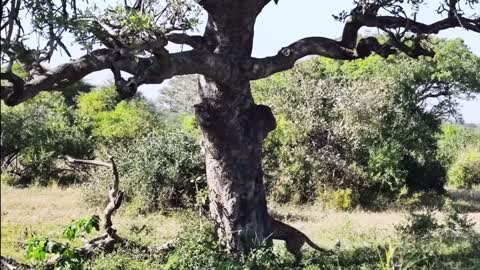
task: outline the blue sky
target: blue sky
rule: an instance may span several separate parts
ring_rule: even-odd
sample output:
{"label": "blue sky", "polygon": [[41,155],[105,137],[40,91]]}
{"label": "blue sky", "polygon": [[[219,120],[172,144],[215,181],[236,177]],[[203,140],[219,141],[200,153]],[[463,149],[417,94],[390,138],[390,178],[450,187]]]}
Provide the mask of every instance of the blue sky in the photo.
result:
{"label": "blue sky", "polygon": [[[341,34],[343,24],[334,20],[331,14],[337,14],[343,10],[349,10],[352,6],[352,0],[346,0],[324,1],[314,0],[280,0],[278,6],[272,2],[266,6],[256,22],[253,52],[254,56],[259,57],[275,55],[279,49],[299,39],[310,36],[323,36],[333,38],[338,38]],[[472,50],[475,54],[480,55],[480,34],[458,28],[441,32],[438,36],[449,38],[461,37]],[[461,101],[461,106],[460,110],[466,122],[473,123],[480,123],[480,99],[479,98],[469,101]],[[439,1],[432,0],[427,2],[422,8],[417,18],[423,22],[432,22],[441,18],[436,14],[435,10]],[[109,71],[103,71],[94,73],[86,77],[87,80],[96,84],[104,84],[113,79]],[[147,85],[149,86],[142,86],[140,90],[148,97],[154,98],[159,92],[159,86]],[[68,60],[64,57],[57,57],[52,63],[60,63]],[[363,29],[372,33],[376,33],[376,29]],[[75,49],[74,55],[78,56],[82,53]],[[169,47],[173,50],[178,49],[178,47]],[[201,26],[199,31],[203,31],[203,26]]]}

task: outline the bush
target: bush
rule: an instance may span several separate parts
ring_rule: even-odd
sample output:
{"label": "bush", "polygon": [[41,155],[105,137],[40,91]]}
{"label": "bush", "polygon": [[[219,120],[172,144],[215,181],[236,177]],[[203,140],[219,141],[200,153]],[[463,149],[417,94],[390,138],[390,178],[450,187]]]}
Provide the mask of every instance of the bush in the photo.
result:
{"label": "bush", "polygon": [[[127,143],[120,143],[109,149],[104,149],[101,156],[112,155],[117,163],[121,179],[121,184],[126,196],[130,201],[132,207],[141,212],[146,212],[158,210],[163,210],[173,207],[181,207],[192,206],[195,201],[197,190],[200,190],[206,186],[205,176],[204,159],[200,151],[200,147],[190,135],[180,130],[156,130]],[[111,176],[103,170],[97,169],[96,177],[94,181],[87,186],[85,194],[87,201],[94,205],[102,201],[102,192],[98,192],[98,187],[108,188]]]}
{"label": "bush", "polygon": [[181,233],[173,253],[168,256],[168,259],[163,269],[187,270],[194,269],[222,269],[222,266],[228,264],[233,264],[233,262],[226,259],[227,255],[223,250],[220,245],[214,229],[211,223],[203,219],[196,218],[192,220],[200,220],[190,222],[185,226],[182,233]]}
{"label": "bush", "polygon": [[162,269],[163,262],[162,261],[163,258],[158,256],[158,254],[153,254],[147,253],[143,250],[132,248],[125,247],[127,248],[118,248],[111,253],[107,254],[103,253],[95,257],[94,261],[90,262],[87,269],[106,270],[117,270],[121,269],[130,270],[153,270]]}
{"label": "bush", "polygon": [[448,171],[448,185],[457,188],[471,188],[475,185],[480,184],[480,148],[473,148],[469,149],[464,149],[450,167]]}
{"label": "bush", "polygon": [[91,120],[95,118],[99,113],[106,111],[112,110],[118,102],[117,103],[118,95],[114,86],[104,87],[105,88],[96,89],[89,93],[85,93],[78,96],[76,101],[77,107],[77,113],[79,117],[83,120]]}
{"label": "bush", "polygon": [[454,163],[458,155],[462,153],[465,149],[470,148],[480,147],[480,132],[472,128],[468,128],[457,124],[445,124],[441,126],[441,131],[438,136],[438,144],[439,146],[438,157],[447,168]]}
{"label": "bush", "polygon": [[187,270],[214,269],[236,270],[251,269],[259,270],[282,269],[291,269],[291,263],[282,256],[276,255],[271,247],[265,247],[261,246],[253,250],[245,257],[235,259],[224,251],[220,244],[215,232],[213,224],[210,221],[203,218],[196,217],[185,223],[183,231],[180,235],[175,246],[175,250],[169,255],[163,269]]}
{"label": "bush", "polygon": [[144,131],[149,129],[150,123],[153,117],[153,116],[146,107],[145,103],[132,101],[128,102],[126,101],[122,101],[117,104],[113,110],[100,112],[96,117],[93,131],[93,135],[108,141],[131,139],[141,135]]}
{"label": "bush", "polygon": [[402,161],[404,155],[402,146],[397,144],[385,144],[380,147],[371,149],[370,151],[368,163],[368,169],[371,179],[371,183],[374,185],[379,185],[383,191],[390,192],[398,192],[405,184],[407,172],[403,167]]}
{"label": "bush", "polygon": [[1,179],[0,182],[3,184],[10,185],[12,186],[16,184],[16,178],[11,174],[6,172],[2,172],[0,178]]}
{"label": "bush", "polygon": [[397,231],[399,231],[402,235],[413,236],[420,239],[425,238],[431,236],[433,232],[441,227],[433,215],[429,210],[428,212],[420,213],[411,212],[408,214],[406,224],[404,224],[397,226]]}
{"label": "bush", "polygon": [[100,227],[100,218],[96,215],[91,217],[83,218],[73,222],[65,228],[63,235],[67,243],[60,242],[44,237],[39,237],[34,235],[27,241],[26,248],[26,257],[35,263],[36,268],[43,264],[49,263],[51,258],[57,258],[53,260],[53,267],[56,269],[73,269],[82,270],[85,263],[85,259],[82,255],[82,250],[74,245],[74,240],[80,238],[78,237],[91,233],[95,229],[98,231]]}
{"label": "bush", "polygon": [[7,107],[2,103],[1,117],[2,135],[2,168],[12,170],[21,177],[30,178],[42,184],[47,184],[51,179],[56,180],[70,171],[68,168],[63,167],[61,162],[58,162],[58,155],[71,155],[81,158],[91,157],[94,146],[85,134],[83,129],[74,124],[74,114],[72,108],[67,105],[65,99],[61,93],[42,93],[34,98],[14,107]]}
{"label": "bush", "polygon": [[87,93],[81,94],[77,100],[77,108],[76,112],[77,118],[77,124],[87,130],[91,136],[97,139],[100,143],[107,144],[111,144],[120,141],[131,140],[144,134],[155,127],[160,126],[160,122],[157,116],[145,101],[141,99],[126,101],[119,101],[117,92],[113,86],[109,86]]}
{"label": "bush", "polygon": [[354,208],[358,203],[358,194],[356,194],[349,188],[345,189],[339,189],[332,191],[323,191],[320,196],[323,203],[328,206],[335,209],[344,210],[350,210]]}
{"label": "bush", "polygon": [[411,212],[407,215],[407,222],[396,227],[399,235],[396,245],[397,249],[393,260],[403,268],[414,269],[477,269],[480,261],[471,258],[480,252],[480,248],[479,235],[473,228],[474,223],[452,206],[451,202],[447,201],[444,206],[444,223],[439,222],[438,218],[430,212],[417,213]]}

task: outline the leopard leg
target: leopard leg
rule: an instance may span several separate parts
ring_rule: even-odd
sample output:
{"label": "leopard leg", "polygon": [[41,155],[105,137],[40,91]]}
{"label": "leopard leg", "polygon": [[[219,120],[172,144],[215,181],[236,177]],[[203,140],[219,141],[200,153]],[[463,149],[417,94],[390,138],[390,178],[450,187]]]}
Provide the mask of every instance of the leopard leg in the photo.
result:
{"label": "leopard leg", "polygon": [[301,263],[302,257],[301,248],[305,242],[298,239],[294,239],[292,240],[287,240],[286,243],[286,247],[289,252],[293,254],[295,258],[295,263],[293,263],[297,266]]}

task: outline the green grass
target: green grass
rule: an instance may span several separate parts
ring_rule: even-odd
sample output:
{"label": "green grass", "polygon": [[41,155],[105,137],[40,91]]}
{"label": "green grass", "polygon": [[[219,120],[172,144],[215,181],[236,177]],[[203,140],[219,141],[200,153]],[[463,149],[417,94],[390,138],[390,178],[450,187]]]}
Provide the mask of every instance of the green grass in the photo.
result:
{"label": "green grass", "polygon": [[4,256],[11,257],[22,262],[27,263],[25,256],[25,244],[29,237],[33,234],[41,235],[46,236],[53,239],[61,239],[62,231],[64,227],[60,225],[44,224],[33,225],[17,224],[2,224],[1,229],[1,254]]}
{"label": "green grass", "polygon": [[[442,235],[418,243],[412,240],[405,241],[395,230],[395,226],[403,222],[404,211],[375,212],[356,211],[348,212],[340,212],[324,210],[316,206],[295,206],[270,204],[270,208],[273,216],[299,229],[321,246],[332,248],[338,239],[341,243],[341,249],[333,256],[324,256],[304,246],[303,269],[382,269],[381,261],[386,257],[386,245],[390,243],[398,250],[396,256],[408,262],[417,260],[427,262],[425,269],[480,269],[480,243],[467,238],[462,234],[448,238]],[[1,254],[26,263],[24,245],[31,234],[48,237],[54,240],[61,240],[63,229],[73,220],[95,214],[101,214],[101,208],[91,210],[83,205],[80,188],[62,189],[58,187],[18,189],[2,185],[1,194],[2,205],[1,242]],[[190,239],[182,232],[189,229],[197,230],[198,223],[191,222],[199,217],[186,211],[171,212],[167,215],[156,214],[136,215],[126,210],[122,210],[112,219],[120,236],[145,246],[160,245],[181,235],[185,238],[184,252],[191,252],[191,261],[214,263],[220,260],[224,254],[218,251],[206,252],[211,246],[201,247],[206,244],[201,240]],[[111,254],[103,254],[92,261],[90,267],[97,269],[161,269],[169,259],[167,255],[150,254],[128,247],[122,248]],[[255,261],[263,262],[271,260],[269,269],[292,269],[294,259],[285,249],[282,242],[274,242],[275,263],[270,254],[260,252],[254,259],[246,260],[244,265],[251,265]],[[454,205],[465,204],[470,206],[462,210],[475,210],[476,192],[449,191]],[[480,212],[470,212],[469,216],[478,223],[474,229],[480,233]],[[224,269],[240,269],[236,263],[224,258]],[[442,222],[444,214],[436,211],[434,215]],[[176,260],[188,259],[179,255]]]}

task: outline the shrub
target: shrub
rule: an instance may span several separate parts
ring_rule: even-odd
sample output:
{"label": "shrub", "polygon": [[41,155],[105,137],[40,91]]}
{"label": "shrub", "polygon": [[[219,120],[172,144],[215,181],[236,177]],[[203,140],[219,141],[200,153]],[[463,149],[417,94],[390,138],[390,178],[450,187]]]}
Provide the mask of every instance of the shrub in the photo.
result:
{"label": "shrub", "polygon": [[263,164],[266,186],[269,197],[275,201],[300,203],[311,202],[317,199],[318,194],[324,191],[328,192],[333,188],[352,188],[359,183],[364,176],[362,168],[346,160],[341,146],[336,142],[336,138],[328,138],[328,132],[320,129],[313,132],[296,124],[280,114],[277,120],[277,128],[268,136],[263,148],[264,152]]}
{"label": "shrub", "polygon": [[350,210],[354,208],[358,203],[358,194],[354,194],[353,190],[349,188],[345,189],[339,189],[331,191],[323,191],[320,196],[323,203],[329,207],[341,210]]}
{"label": "shrub", "polygon": [[14,185],[16,184],[16,180],[14,176],[11,174],[7,172],[2,172],[0,178],[1,179],[0,182],[3,184],[10,185]]}
{"label": "shrub", "polygon": [[[196,192],[206,186],[205,176],[204,159],[200,152],[200,147],[190,135],[180,130],[154,130],[144,136],[125,143],[120,143],[108,149],[103,149],[101,156],[112,155],[116,160],[121,178],[121,184],[126,196],[132,203],[129,207],[136,207],[138,211],[143,212],[167,209],[173,207],[181,207],[192,206],[195,201]],[[85,191],[86,200],[94,204],[101,202],[103,198],[98,197],[102,194],[98,192],[99,187],[107,189],[111,176],[105,171],[98,169],[93,182],[89,184]]]}
{"label": "shrub", "polygon": [[471,188],[475,185],[480,184],[480,148],[472,148],[470,149],[464,149],[450,167],[448,171],[448,185],[457,188]]}
{"label": "shrub", "polygon": [[168,257],[166,264],[164,265],[164,269],[168,270],[173,269],[177,270],[216,269],[227,269],[226,265],[234,264],[234,260],[228,259],[227,255],[223,250],[220,245],[213,226],[211,222],[201,218],[196,217],[190,222],[186,223],[180,236],[176,244],[176,248]]}
{"label": "shrub", "polygon": [[90,120],[96,117],[97,114],[101,112],[108,111],[113,109],[117,103],[117,97],[118,95],[114,86],[104,87],[105,88],[96,89],[89,93],[85,93],[78,96],[76,101],[77,107],[77,115],[84,120]]}
{"label": "shrub", "polygon": [[468,237],[472,234],[475,234],[475,230],[473,230],[475,223],[469,219],[467,215],[461,214],[457,208],[453,204],[451,200],[446,200],[443,207],[445,217],[444,220],[444,224],[441,224],[432,212],[433,211],[417,212],[410,211],[407,215],[405,224],[396,225],[396,230],[400,233],[402,237],[413,237],[417,240],[428,240],[428,238],[437,237],[442,237],[447,241],[452,236],[460,236],[462,235]]}
{"label": "shrub", "polygon": [[258,247],[251,252],[242,262],[243,266],[242,269],[268,270],[279,269],[287,269],[292,268],[291,262],[287,258],[286,256],[282,256],[275,253],[273,249],[268,247]]}
{"label": "shrub", "polygon": [[92,155],[94,146],[85,134],[83,129],[75,125],[72,108],[67,106],[65,99],[61,93],[43,93],[30,100],[14,107],[6,107],[2,104],[1,116],[2,136],[2,166],[7,166],[17,174],[24,178],[31,178],[42,184],[46,184],[52,179],[56,180],[70,170],[61,166],[61,163],[57,162],[58,156],[67,154],[82,158],[86,158]]}
{"label": "shrub", "polygon": [[179,116],[179,120],[181,121],[182,127],[183,130],[191,135],[196,138],[200,138],[201,136],[201,132],[196,119],[195,115],[189,114],[183,114]]}
{"label": "shrub", "polygon": [[291,201],[301,203],[312,199],[312,195],[307,192],[315,192],[312,179],[312,162],[307,157],[308,154],[305,147],[301,145],[302,135],[300,129],[296,129],[292,122],[287,120],[281,115],[277,120],[277,127],[267,138],[263,146],[264,155],[263,166],[265,173],[265,179],[267,191],[269,195],[274,201],[281,202],[287,202]]}
{"label": "shrub", "polygon": [[398,231],[399,235],[397,246],[398,250],[394,259],[401,268],[412,269],[474,269],[478,268],[478,260],[471,260],[473,254],[478,254],[480,248],[479,235],[473,228],[474,223],[452,206],[451,202],[447,201],[444,206],[444,223],[439,222],[437,218],[430,212],[417,213],[411,212],[407,215],[407,222],[396,227]]}
{"label": "shrub", "polygon": [[441,126],[441,131],[438,136],[438,144],[439,146],[438,157],[447,168],[456,160],[458,155],[462,153],[465,149],[470,148],[476,148],[480,147],[480,132],[476,131],[472,128],[468,128],[457,124],[445,124]]}
{"label": "shrub", "polygon": [[98,216],[91,216],[93,217],[83,218],[73,222],[66,227],[63,234],[67,242],[65,243],[58,242],[44,237],[33,236],[27,241],[26,252],[26,257],[37,264],[43,264],[47,263],[49,259],[49,255],[55,255],[56,259],[52,262],[55,269],[83,269],[85,261],[81,253],[81,249],[75,247],[73,241],[81,235],[91,233],[94,229],[99,230],[99,224],[100,220]]}
{"label": "shrub", "polygon": [[96,117],[93,131],[93,135],[107,141],[113,141],[131,139],[141,135],[147,130],[149,130],[151,120],[153,120],[153,115],[142,101],[122,101],[117,104],[113,110],[100,112]]}
{"label": "shrub", "polygon": [[407,236],[413,236],[419,239],[425,238],[431,236],[433,232],[441,227],[431,212],[427,211],[428,212],[421,213],[409,212],[407,219],[406,224],[401,224],[396,228],[402,235]]}
{"label": "shrub", "polygon": [[121,247],[108,254],[102,253],[95,257],[94,261],[89,263],[87,269],[104,270],[117,270],[121,269],[130,270],[153,270],[162,269],[163,262],[162,261],[163,258],[155,254],[146,253],[144,250],[134,249],[126,247],[126,248]]}
{"label": "shrub", "polygon": [[475,222],[469,219],[467,215],[461,214],[457,208],[453,204],[451,200],[447,200],[445,203],[444,208],[446,216],[445,221],[447,230],[456,233],[474,233],[473,227],[475,226]]}
{"label": "shrub", "polygon": [[137,99],[128,101],[119,101],[117,92],[113,86],[109,86],[87,93],[82,94],[78,97],[76,114],[77,118],[77,124],[87,130],[89,134],[102,143],[109,144],[124,140],[131,140],[146,133],[153,128],[159,125],[160,122],[157,116],[145,101],[141,99]]}
{"label": "shrub", "polygon": [[403,152],[403,148],[397,144],[385,144],[380,147],[371,149],[368,162],[368,170],[371,178],[372,184],[379,184],[384,191],[399,191],[405,184],[407,172],[402,166]]}
{"label": "shrub", "polygon": [[[376,197],[394,199],[404,185],[411,191],[443,191],[446,163],[437,161],[437,136],[442,118],[451,114],[456,105],[453,98],[477,91],[480,87],[477,74],[480,61],[460,40],[449,41],[439,40],[437,45],[438,53],[435,58],[429,58],[413,61],[407,57],[397,56],[386,59],[376,56],[357,61],[337,61],[320,57],[296,65],[292,70],[253,83],[253,92],[256,102],[268,104],[279,118],[277,130],[272,132],[266,142],[264,161],[269,194],[274,200],[303,202],[313,200],[325,188],[349,188],[361,194],[361,202],[375,201]],[[454,86],[455,90],[440,98],[440,102],[427,110],[428,97],[434,90],[429,86],[438,80],[443,82],[437,87],[450,89]],[[438,155],[444,156],[451,150],[447,145]],[[316,189],[313,195],[309,192]]]}

